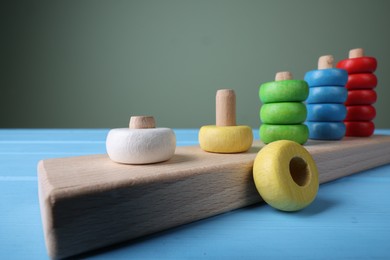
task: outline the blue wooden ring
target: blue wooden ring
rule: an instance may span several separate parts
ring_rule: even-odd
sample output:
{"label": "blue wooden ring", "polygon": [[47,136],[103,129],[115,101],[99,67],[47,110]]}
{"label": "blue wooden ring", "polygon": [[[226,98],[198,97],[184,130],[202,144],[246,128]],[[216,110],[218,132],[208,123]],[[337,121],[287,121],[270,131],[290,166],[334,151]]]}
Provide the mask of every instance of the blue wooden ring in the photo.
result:
{"label": "blue wooden ring", "polygon": [[343,138],[345,136],[346,128],[343,122],[306,122],[305,124],[308,126],[309,130],[309,139],[324,140],[339,140]]}
{"label": "blue wooden ring", "polygon": [[320,87],[314,87],[310,88],[309,95],[306,101],[308,104],[323,103],[344,103],[347,99],[348,95],[348,91],[345,87],[339,86],[322,86]]}
{"label": "blue wooden ring", "polygon": [[343,104],[336,104],[326,103],[324,104],[307,104],[307,121],[318,122],[333,122],[342,121],[345,119],[347,111],[345,105]]}
{"label": "blue wooden ring", "polygon": [[325,86],[345,86],[348,80],[348,75],[347,71],[342,69],[331,68],[329,69],[313,70],[306,73],[304,79],[307,83],[308,83],[309,87]]}

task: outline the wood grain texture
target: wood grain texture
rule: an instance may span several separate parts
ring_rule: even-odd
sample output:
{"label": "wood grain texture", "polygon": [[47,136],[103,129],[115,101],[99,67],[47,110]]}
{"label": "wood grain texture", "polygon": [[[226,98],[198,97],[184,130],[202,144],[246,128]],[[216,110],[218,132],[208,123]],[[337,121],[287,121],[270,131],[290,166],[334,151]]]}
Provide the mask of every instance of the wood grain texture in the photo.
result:
{"label": "wood grain texture", "polygon": [[[252,168],[254,159],[263,144],[256,140],[249,152],[238,154],[213,154],[202,151],[198,146],[178,147],[175,156],[167,162],[149,165],[123,165],[112,162],[107,155],[96,155],[43,160],[38,163],[38,177],[40,204],[45,238],[49,255],[53,258],[63,258],[108,245],[127,240],[252,204],[261,201],[252,178]],[[324,141],[309,141],[305,146],[316,161],[320,176],[320,184],[329,181],[390,162],[390,136],[372,136],[368,138],[345,138],[341,141],[334,142]]]}

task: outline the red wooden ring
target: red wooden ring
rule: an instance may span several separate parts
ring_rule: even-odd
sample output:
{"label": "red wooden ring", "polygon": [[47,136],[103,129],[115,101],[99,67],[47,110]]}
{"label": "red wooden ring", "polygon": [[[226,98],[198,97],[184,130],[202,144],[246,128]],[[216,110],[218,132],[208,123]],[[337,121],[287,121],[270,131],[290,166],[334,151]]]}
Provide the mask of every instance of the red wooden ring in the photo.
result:
{"label": "red wooden ring", "polygon": [[377,78],[375,74],[367,73],[363,73],[359,74],[350,74],[348,77],[348,81],[346,85],[347,90],[348,89],[371,89],[376,87],[377,83]]}
{"label": "red wooden ring", "polygon": [[364,89],[362,90],[349,90],[348,93],[347,99],[345,103],[345,105],[370,105],[375,103],[377,99],[377,95],[375,91],[373,90],[368,90]]}
{"label": "red wooden ring", "polygon": [[349,74],[362,73],[372,73],[376,70],[377,66],[377,60],[373,57],[356,57],[358,58],[353,58],[342,60],[338,62],[336,67],[342,69],[346,69]]}
{"label": "red wooden ring", "polygon": [[345,136],[364,137],[368,137],[372,135],[375,129],[375,124],[371,121],[345,121],[344,123],[346,127],[346,132]]}
{"label": "red wooden ring", "polygon": [[376,110],[373,106],[369,105],[357,105],[353,106],[346,106],[347,110],[347,115],[345,118],[346,121],[370,121],[374,119],[376,115]]}

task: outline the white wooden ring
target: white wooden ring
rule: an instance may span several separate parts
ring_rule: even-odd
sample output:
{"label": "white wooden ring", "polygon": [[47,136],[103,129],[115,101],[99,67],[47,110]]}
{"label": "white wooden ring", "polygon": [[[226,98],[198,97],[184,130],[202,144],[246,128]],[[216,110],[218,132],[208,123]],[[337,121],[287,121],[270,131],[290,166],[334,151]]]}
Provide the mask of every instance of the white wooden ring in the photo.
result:
{"label": "white wooden ring", "polygon": [[130,164],[144,164],[155,163],[169,160],[174,154],[176,146],[176,138],[174,132],[168,128],[156,128],[140,129],[118,128],[109,131],[106,141],[106,146],[107,152],[111,160],[119,163]]}

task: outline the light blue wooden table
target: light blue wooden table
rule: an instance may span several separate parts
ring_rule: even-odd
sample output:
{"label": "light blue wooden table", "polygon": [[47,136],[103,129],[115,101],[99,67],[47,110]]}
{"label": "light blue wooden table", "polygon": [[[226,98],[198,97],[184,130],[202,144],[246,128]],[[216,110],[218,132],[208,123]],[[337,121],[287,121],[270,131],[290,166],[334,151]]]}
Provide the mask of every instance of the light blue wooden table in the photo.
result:
{"label": "light blue wooden table", "polygon": [[[85,255],[84,259],[257,259],[390,259],[390,164],[322,185],[317,198],[312,205],[302,211],[294,213],[286,213],[275,210],[262,203],[223,214],[176,228]],[[4,130],[0,131],[0,259],[47,259],[39,210],[37,190],[37,163],[39,159],[105,153],[105,139],[108,129],[58,130],[43,129],[31,130]],[[179,145],[197,145],[197,130],[175,130]],[[377,134],[390,134],[390,130],[376,130]],[[258,131],[254,131],[256,139]]]}

